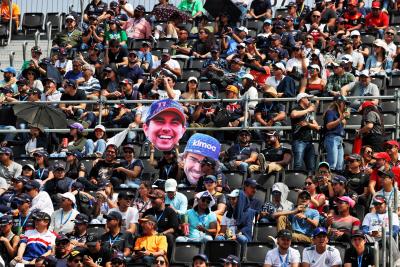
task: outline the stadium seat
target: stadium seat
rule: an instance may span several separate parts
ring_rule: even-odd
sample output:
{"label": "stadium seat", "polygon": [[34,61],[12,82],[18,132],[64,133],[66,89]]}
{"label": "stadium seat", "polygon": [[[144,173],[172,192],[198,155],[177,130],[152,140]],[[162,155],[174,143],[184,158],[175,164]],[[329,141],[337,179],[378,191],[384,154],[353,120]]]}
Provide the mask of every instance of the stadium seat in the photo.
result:
{"label": "stadium seat", "polygon": [[145,41],[150,41],[146,39],[135,39],[129,38],[127,44],[129,50],[136,49],[140,49],[142,47],[142,43]]}
{"label": "stadium seat", "polygon": [[255,198],[259,200],[263,203],[264,203],[267,197],[267,190],[261,187],[257,187],[257,190],[254,197]]}
{"label": "stadium seat", "polygon": [[341,259],[343,262],[344,258],[345,251],[348,247],[348,245],[344,243],[339,243],[335,242],[333,243],[329,243],[329,245],[331,245],[338,249],[338,250],[340,254]]}
{"label": "stadium seat", "polygon": [[274,241],[268,236],[275,238],[277,234],[277,230],[275,225],[268,224],[262,223],[257,223],[254,228],[254,241],[259,242],[263,242],[272,245],[274,244]]}
{"label": "stadium seat", "polygon": [[192,60],[190,64],[190,68],[192,69],[196,69],[198,70],[202,69],[203,65],[206,60],[204,59],[196,59],[196,58]]}
{"label": "stadium seat", "polygon": [[284,183],[291,189],[297,188],[300,189],[304,187],[304,183],[307,177],[308,176],[304,173],[296,171],[287,171],[284,173],[283,182]]}
{"label": "stadium seat", "polygon": [[191,205],[192,207],[194,199],[195,193],[195,192],[193,188],[178,188],[178,191],[186,196],[188,201],[188,206],[190,202]]}
{"label": "stadium seat", "polygon": [[383,114],[384,113],[396,113],[397,108],[397,104],[396,101],[384,101],[383,103],[382,101],[380,105],[382,109]]}
{"label": "stadium seat", "polygon": [[361,122],[362,116],[358,114],[351,114],[350,118],[347,121],[347,125],[353,125],[360,126],[361,124]]}
{"label": "stadium seat", "polygon": [[386,82],[386,78],[384,77],[378,76],[376,76],[371,79],[371,83],[376,84],[377,86],[380,90],[384,90]]}
{"label": "stadium seat", "polygon": [[245,178],[243,174],[238,172],[228,172],[224,173],[228,185],[231,190],[235,189],[239,189],[242,188],[243,183],[244,179]]}
{"label": "stadium seat", "polygon": [[211,83],[208,81],[200,81],[199,85],[198,89],[199,87],[199,91],[210,91],[211,89]]}
{"label": "stadium seat", "polygon": [[[392,75],[391,79],[389,79],[388,87],[393,89],[394,88],[399,88],[400,86],[400,75]],[[391,93],[390,95],[392,95]]]}
{"label": "stadium seat", "polygon": [[271,244],[267,243],[257,242],[249,242],[251,243],[247,243],[244,253],[243,257],[243,261],[247,263],[255,263],[261,265],[259,266],[263,265],[267,252],[272,249],[272,248]]}
{"label": "stadium seat", "polygon": [[361,39],[363,44],[369,44],[369,45],[373,44],[373,43],[377,38],[376,36],[371,34],[367,34],[363,33],[362,35],[361,33]]}
{"label": "stadium seat", "polygon": [[173,44],[175,44],[176,40],[172,38],[162,38],[164,39],[159,39],[155,45],[155,47],[156,47],[160,49],[170,49]]}
{"label": "stadium seat", "polygon": [[82,160],[81,162],[84,166],[87,174],[89,174],[91,170],[93,167],[93,160],[89,159],[84,159],[86,160]]}
{"label": "stadium seat", "polygon": [[294,190],[290,190],[288,194],[287,200],[292,202],[294,204],[298,203],[297,202],[299,192]]}
{"label": "stadium seat", "polygon": [[215,263],[220,262],[220,258],[225,258],[229,255],[235,255],[239,257],[240,257],[241,246],[240,245],[237,241],[233,241],[231,240],[229,241],[208,241],[205,245],[205,254],[208,255],[208,258],[211,263]]}
{"label": "stadium seat", "polygon": [[59,29],[60,25],[60,14],[56,12],[46,13],[45,26],[46,26],[48,22],[51,22],[53,31],[54,30],[61,30]]}
{"label": "stadium seat", "polygon": [[184,70],[187,66],[187,59],[180,58],[176,58],[173,60],[175,60],[179,63],[181,70]]}
{"label": "stadium seat", "polygon": [[192,76],[197,77],[201,76],[200,75],[200,72],[198,70],[190,69],[184,69],[182,72],[182,74],[180,78],[182,80],[186,80],[190,77]]}
{"label": "stadium seat", "polygon": [[309,244],[297,243],[292,243],[292,247],[297,250],[299,251],[300,255],[300,257],[302,257],[303,251],[306,247],[309,247]]}
{"label": "stadium seat", "polygon": [[263,25],[263,21],[250,19],[248,21],[247,19],[246,26],[247,28],[255,31],[258,33],[261,31]]}
{"label": "stadium seat", "polygon": [[278,173],[265,174],[261,174],[260,173],[256,174],[253,174],[252,177],[254,179],[258,182],[260,186],[266,189],[271,188],[272,188],[272,185],[277,181]]}
{"label": "stadium seat", "polygon": [[172,257],[171,261],[175,263],[181,264],[185,264],[190,265],[194,256],[203,252],[203,243],[199,242],[175,242],[175,243],[172,249]]}
{"label": "stadium seat", "polygon": [[348,141],[344,141],[343,143],[344,147],[344,154],[347,155],[352,154],[353,142],[352,140]]}
{"label": "stadium seat", "polygon": [[249,29],[248,31],[248,35],[247,36],[249,37],[256,38],[257,34],[257,31],[252,29]]}
{"label": "stadium seat", "polygon": [[393,12],[390,17],[390,24],[391,26],[400,25],[400,13],[398,12]]}
{"label": "stadium seat", "polygon": [[43,30],[44,14],[42,13],[25,13],[23,17],[22,26],[23,31],[26,33],[31,30],[37,30],[41,31]]}
{"label": "stadium seat", "polygon": [[276,9],[275,12],[275,18],[277,18],[281,16],[282,17],[284,17],[288,15],[288,11],[287,8],[278,8],[280,9]]}
{"label": "stadium seat", "polygon": [[175,90],[180,90],[182,93],[187,91],[186,90],[187,81],[177,81],[174,87]]}

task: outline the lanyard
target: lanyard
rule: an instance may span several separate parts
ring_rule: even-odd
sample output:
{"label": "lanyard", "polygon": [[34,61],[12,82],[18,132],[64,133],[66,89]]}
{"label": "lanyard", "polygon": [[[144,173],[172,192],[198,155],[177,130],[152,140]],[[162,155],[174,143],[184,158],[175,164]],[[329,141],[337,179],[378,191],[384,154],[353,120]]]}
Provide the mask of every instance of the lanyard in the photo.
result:
{"label": "lanyard", "polygon": [[174,165],[170,165],[167,167],[168,166],[164,166],[164,169],[167,177],[169,177],[169,174],[173,166]]}
{"label": "lanyard", "polygon": [[362,265],[362,257],[363,255],[359,256],[357,258],[358,267],[361,267]]}
{"label": "lanyard", "polygon": [[289,249],[288,252],[284,263],[283,260],[279,252],[279,251],[278,249],[279,260],[280,258],[281,267],[288,267],[289,265]]}
{"label": "lanyard", "polygon": [[110,233],[109,243],[111,248],[115,242],[118,241],[119,237],[118,233],[117,235],[113,240],[111,235]]}
{"label": "lanyard", "polygon": [[157,220],[157,224],[163,216],[163,215],[165,211],[165,208],[162,213],[161,213],[159,217],[155,214],[154,214]]}
{"label": "lanyard", "polygon": [[62,209],[61,214],[60,220],[61,226],[62,226],[66,224],[69,220],[72,214],[72,209],[70,212],[66,220],[63,222],[63,218],[64,216],[63,211]]}
{"label": "lanyard", "polygon": [[26,223],[30,216],[30,212],[26,217],[22,224],[21,226],[21,223],[22,217],[20,214],[19,218],[19,221],[18,226],[24,227]]}
{"label": "lanyard", "polygon": [[44,175],[45,169],[44,170],[43,168],[41,173],[40,171],[41,169],[38,169],[37,171],[39,179],[42,180],[42,176]]}

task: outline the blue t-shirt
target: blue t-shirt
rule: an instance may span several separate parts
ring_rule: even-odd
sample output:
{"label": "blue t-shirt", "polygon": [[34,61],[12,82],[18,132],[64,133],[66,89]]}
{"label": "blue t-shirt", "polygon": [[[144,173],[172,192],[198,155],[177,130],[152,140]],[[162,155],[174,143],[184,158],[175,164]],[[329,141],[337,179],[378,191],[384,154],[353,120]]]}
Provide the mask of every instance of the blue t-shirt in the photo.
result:
{"label": "blue t-shirt", "polygon": [[216,216],[214,212],[209,212],[208,214],[204,214],[200,215],[193,209],[191,209],[187,211],[189,227],[189,238],[199,238],[205,235],[207,235],[196,228],[199,224],[203,226],[207,229],[209,229],[210,223],[216,222],[217,220]]}
{"label": "blue t-shirt", "polygon": [[76,73],[71,70],[72,71],[69,71],[65,74],[64,79],[67,79],[76,81],[78,79],[83,77],[83,72],[79,71],[81,72]]}
{"label": "blue t-shirt", "polygon": [[[308,236],[311,236],[313,232],[314,228],[311,224],[308,223],[306,219],[300,219],[296,217],[294,216],[296,215],[289,215],[289,219],[291,223],[292,230],[298,232],[302,233]],[[307,208],[304,213],[306,217],[312,220],[316,220],[319,221],[319,214],[317,210],[313,209]]]}
{"label": "blue t-shirt", "polygon": [[167,194],[165,197],[165,204],[168,205],[172,206],[177,212],[180,215],[182,215],[186,213],[187,212],[187,208],[188,202],[187,197],[183,194],[179,192],[176,192],[175,197],[171,200],[168,196]]}
{"label": "blue t-shirt", "polygon": [[[324,124],[325,128],[327,124],[338,119],[340,117],[338,112],[334,110],[328,110],[326,113],[324,122],[325,126]],[[327,135],[333,135],[340,136],[344,136],[344,128],[342,123],[341,123],[334,128],[330,130],[327,129],[326,134]]]}

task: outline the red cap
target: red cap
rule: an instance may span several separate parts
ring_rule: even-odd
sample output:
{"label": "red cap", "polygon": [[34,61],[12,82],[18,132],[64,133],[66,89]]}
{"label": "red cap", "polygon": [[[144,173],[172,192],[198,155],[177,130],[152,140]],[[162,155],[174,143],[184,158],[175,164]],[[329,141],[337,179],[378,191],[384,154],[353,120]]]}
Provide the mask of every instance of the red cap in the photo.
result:
{"label": "red cap", "polygon": [[383,159],[387,162],[390,162],[391,160],[391,159],[388,153],[384,152],[377,152],[379,153],[374,153],[373,156],[373,158],[378,159]]}
{"label": "red cap", "polygon": [[358,6],[358,0],[349,0],[348,3],[348,5],[357,6]]}
{"label": "red cap", "polygon": [[399,147],[399,143],[395,140],[388,140],[390,141],[386,141],[384,144],[385,147],[385,145],[396,146],[398,149]]}
{"label": "red cap", "polygon": [[380,10],[381,5],[380,7],[380,2],[379,1],[375,1],[373,2],[372,3],[372,8],[379,8]]}
{"label": "red cap", "polygon": [[371,101],[367,101],[363,102],[363,103],[361,107],[361,110],[363,110],[368,107],[375,106],[375,104]]}

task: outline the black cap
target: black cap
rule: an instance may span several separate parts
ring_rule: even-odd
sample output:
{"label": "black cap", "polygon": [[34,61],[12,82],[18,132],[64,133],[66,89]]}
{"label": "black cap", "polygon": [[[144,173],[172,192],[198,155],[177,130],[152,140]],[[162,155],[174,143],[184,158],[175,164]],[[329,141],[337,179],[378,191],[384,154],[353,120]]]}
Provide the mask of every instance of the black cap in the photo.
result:
{"label": "black cap", "polygon": [[134,198],[134,195],[132,193],[125,191],[120,191],[118,195],[118,199],[130,199]]}
{"label": "black cap", "polygon": [[205,157],[201,162],[201,164],[208,165],[212,165],[210,166],[215,167],[217,163],[216,160],[210,157]]}
{"label": "black cap", "polygon": [[378,170],[378,176],[383,177],[389,177],[391,179],[395,178],[394,177],[394,173],[390,170],[386,170],[383,168],[382,170]]}
{"label": "black cap", "polygon": [[85,187],[81,182],[75,181],[71,186],[72,189],[79,190],[77,189],[81,190],[84,190]]}
{"label": "black cap", "polygon": [[247,134],[251,136],[251,132],[248,130],[244,129],[240,131],[239,134],[239,135],[243,133]]}
{"label": "black cap", "polygon": [[47,157],[49,156],[47,152],[48,151],[40,150],[35,152],[34,151],[33,156],[37,156],[35,155],[42,157]]}
{"label": "black cap", "polygon": [[365,239],[365,235],[363,231],[359,230],[357,230],[353,232],[351,236],[351,238],[361,237],[361,238]]}
{"label": "black cap", "polygon": [[40,212],[33,213],[35,214],[33,216],[34,220],[46,220],[50,221],[51,219],[50,215],[45,212],[40,211]]}
{"label": "black cap", "polygon": [[30,180],[29,177],[23,176],[17,176],[19,177],[12,178],[11,181],[21,182],[25,184]]}
{"label": "black cap", "polygon": [[137,7],[136,5],[135,11],[145,12],[145,7],[142,5],[138,5]]}
{"label": "black cap", "polygon": [[12,224],[13,222],[13,216],[8,214],[1,216],[0,219],[0,225],[5,225]]}
{"label": "black cap", "polygon": [[305,196],[309,199],[311,199],[311,196],[309,192],[305,190],[304,190],[300,192],[298,196],[298,198],[304,197]]}
{"label": "black cap", "polygon": [[156,223],[157,223],[157,218],[155,216],[151,215],[146,215],[146,216],[140,219],[139,218],[139,223],[147,222],[150,221]]}
{"label": "black cap", "polygon": [[57,162],[53,165],[53,169],[56,170],[62,170],[60,169],[65,170],[65,165],[61,162]]}
{"label": "black cap", "polygon": [[57,242],[66,241],[70,241],[68,237],[64,234],[59,234],[56,239],[56,244]]}
{"label": "black cap", "polygon": [[199,259],[206,262],[207,264],[208,262],[208,257],[204,254],[198,254],[193,257],[193,262],[198,259]]}
{"label": "black cap", "polygon": [[86,214],[80,213],[78,214],[77,214],[74,220],[75,223],[78,224],[88,224],[89,222],[89,218]]}
{"label": "black cap", "polygon": [[246,179],[244,182],[244,186],[250,186],[255,187],[259,185],[255,179],[248,178],[250,179]]}
{"label": "black cap", "polygon": [[65,86],[70,86],[76,88],[77,86],[76,87],[76,82],[74,80],[70,79],[69,79],[65,81]]}
{"label": "black cap", "polygon": [[29,190],[33,189],[37,189],[39,190],[41,186],[40,183],[35,180],[29,180],[24,186],[25,189],[29,191]]}
{"label": "black cap", "polygon": [[19,85],[25,85],[29,84],[29,82],[26,78],[22,77],[21,77],[17,80],[16,84]]}
{"label": "black cap", "polygon": [[29,95],[31,95],[35,94],[40,96],[42,92],[37,88],[34,88],[30,90],[26,93]]}
{"label": "black cap", "polygon": [[287,238],[291,240],[292,238],[292,234],[290,230],[286,229],[283,229],[278,232],[276,237],[279,238]]}
{"label": "black cap", "polygon": [[90,246],[92,246],[96,245],[97,242],[100,241],[99,237],[97,237],[99,236],[93,233],[92,233],[88,235],[86,239],[86,244]]}
{"label": "black cap", "polygon": [[115,220],[122,221],[122,217],[121,213],[120,213],[116,211],[114,211],[110,212],[108,215],[102,216],[107,220]]}
{"label": "black cap", "polygon": [[40,47],[39,46],[35,46],[31,48],[31,51],[37,53],[42,53],[42,51]]}
{"label": "black cap", "polygon": [[57,84],[57,82],[54,78],[50,77],[47,77],[41,81],[45,82],[50,81],[54,83],[55,84]]}

